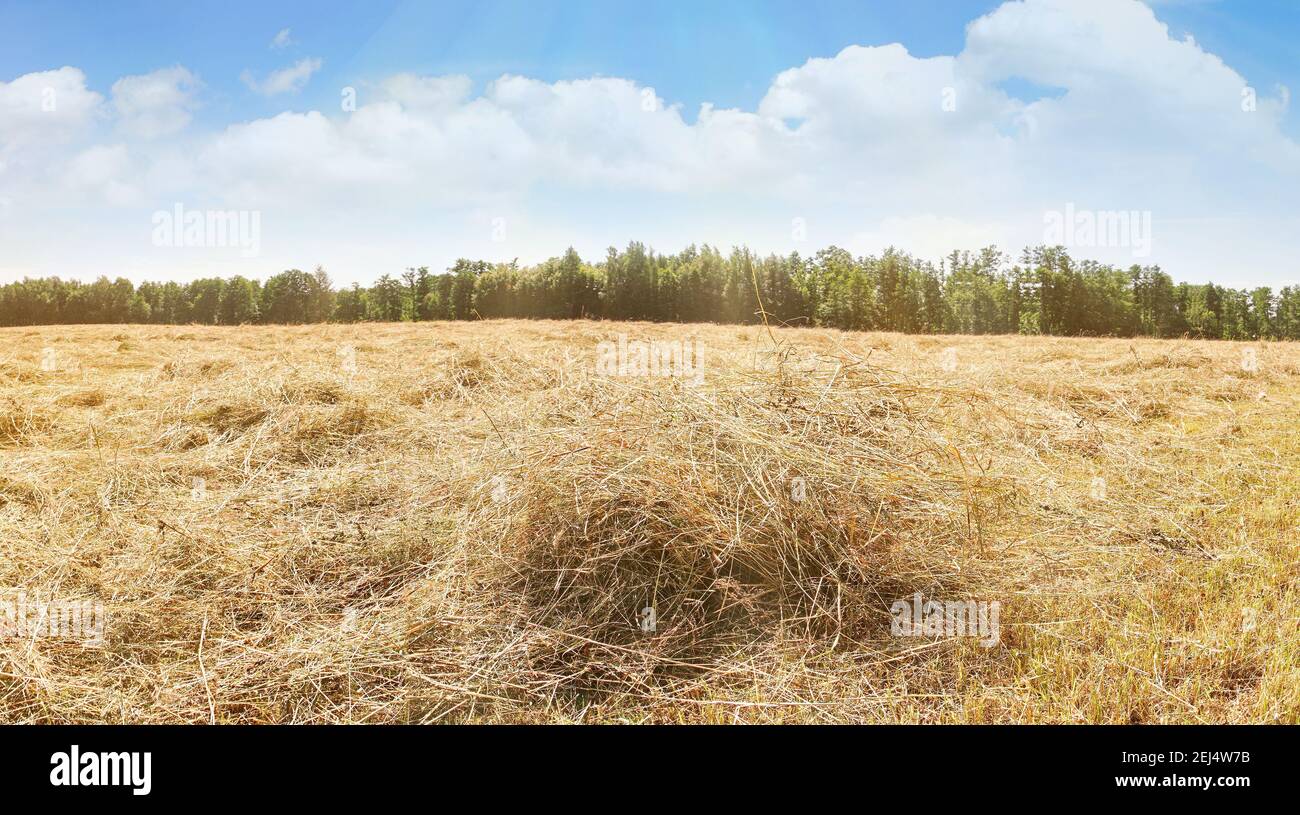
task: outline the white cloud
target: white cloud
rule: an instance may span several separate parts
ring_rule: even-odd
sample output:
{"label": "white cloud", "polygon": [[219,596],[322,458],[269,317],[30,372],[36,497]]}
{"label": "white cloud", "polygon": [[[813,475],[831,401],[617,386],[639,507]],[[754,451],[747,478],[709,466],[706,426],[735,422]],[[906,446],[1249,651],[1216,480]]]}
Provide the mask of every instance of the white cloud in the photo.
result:
{"label": "white cloud", "polygon": [[424,77],[408,73],[401,73],[385,79],[380,86],[381,98],[395,102],[406,109],[433,112],[446,112],[465,103],[473,89],[473,84],[469,77],[462,75],[438,77]]}
{"label": "white cloud", "polygon": [[7,83],[0,80],[0,159],[10,159],[24,148],[42,148],[71,139],[89,129],[102,113],[103,96],[86,88],[86,76],[78,68],[64,67],[59,69],[23,75]]}
{"label": "white cloud", "polygon": [[140,193],[129,180],[132,175],[132,161],[126,146],[120,145],[96,146],[79,153],[71,158],[63,170],[62,181],[68,189],[79,195],[92,194],[101,196],[104,202],[113,206],[129,205],[139,202]]}
{"label": "white cloud", "polygon": [[259,80],[249,71],[245,70],[239,78],[253,91],[266,96],[299,92],[305,87],[312,75],[321,69],[323,61],[317,58],[303,58],[289,67],[272,72],[263,80]]}
{"label": "white cloud", "polygon": [[289,28],[283,28],[275,35],[270,44],[271,48],[277,50],[285,48],[294,43],[291,37],[291,33]]}
{"label": "white cloud", "polygon": [[191,72],[179,65],[143,75],[124,77],[113,84],[111,93],[121,128],[129,134],[151,139],[172,134],[184,129],[191,121],[192,111],[196,106],[196,95],[201,83]]}
{"label": "white cloud", "polygon": [[[167,205],[179,199],[264,210],[264,264],[239,271],[260,276],[279,261],[302,264],[302,252],[333,266],[338,278],[366,280],[416,261],[436,266],[459,255],[537,260],[572,243],[589,256],[612,244],[649,235],[668,251],[696,241],[743,241],[762,251],[805,251],[834,242],[865,253],[893,245],[929,258],[995,241],[1009,253],[1042,240],[1044,210],[1151,210],[1154,219],[1151,257],[1181,279],[1262,280],[1297,249],[1295,219],[1273,214],[1300,210],[1300,147],[1280,129],[1288,94],[1260,92],[1253,112],[1240,105],[1247,79],[1190,40],[1173,38],[1149,7],[1132,0],[1028,0],[1007,3],[968,26],[965,49],[954,55],[917,58],[902,45],[854,46],[779,73],[754,111],[702,107],[693,119],[632,79],[605,77],[554,82],[507,74],[477,91],[467,76],[390,75],[360,95],[358,109],[283,113],[188,137],[185,144],[107,141],[104,152],[71,151],[58,190],[92,191],[96,200]],[[33,144],[51,123],[31,113],[32,92],[53,79],[31,74],[0,87],[0,111],[23,110],[21,116],[0,118],[0,160],[7,159],[11,132]],[[180,73],[165,79],[148,74],[165,92],[131,96],[170,102],[131,108],[153,128],[122,128],[124,136],[144,137],[175,125],[158,111],[186,112]],[[100,101],[74,68],[55,73],[63,93],[79,94],[63,130],[68,141],[93,129]],[[321,61],[305,60],[248,86],[267,95],[300,90]],[[1011,78],[1061,91],[1025,102],[1000,89]],[[14,263],[60,270],[49,245],[33,244]],[[1133,254],[1080,248],[1078,254],[1127,265]],[[491,243],[490,221],[508,214],[510,241]],[[810,242],[794,244],[789,225],[795,216],[806,220]],[[56,211],[57,191],[31,195]],[[20,201],[8,220],[24,217]]]}

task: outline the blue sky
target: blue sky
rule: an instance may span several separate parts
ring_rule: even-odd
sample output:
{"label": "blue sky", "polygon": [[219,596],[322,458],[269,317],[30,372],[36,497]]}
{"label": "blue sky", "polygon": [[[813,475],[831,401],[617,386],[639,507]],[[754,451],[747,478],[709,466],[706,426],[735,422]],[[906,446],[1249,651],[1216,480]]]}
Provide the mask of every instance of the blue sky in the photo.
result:
{"label": "blue sky", "polygon": [[[243,0],[185,3],[127,0],[110,3],[0,0],[0,78],[71,64],[86,70],[92,87],[105,92],[116,77],[147,72],[162,65],[183,64],[200,74],[211,88],[244,106],[261,103],[237,78],[243,69],[274,70],[290,55],[319,55],[325,62],[316,87],[295,102],[304,107],[321,104],[334,88],[405,70],[430,75],[463,73],[482,84],[508,72],[551,81],[601,75],[635,78],[692,110],[707,101],[721,107],[755,108],[774,75],[813,56],[831,56],[848,45],[902,42],[917,56],[949,55],[961,50],[966,23],[1002,5],[991,0],[636,0],[567,0],[462,0],[450,2],[399,0],[332,0],[328,3]],[[1151,4],[1176,35],[1188,34],[1264,88],[1280,84],[1300,88],[1300,7],[1292,0],[1168,0]],[[267,43],[283,28],[290,28],[293,44],[284,50],[268,50]],[[207,112],[207,118],[218,122],[231,108],[219,106]],[[274,103],[264,103],[262,112],[278,112]]]}
{"label": "blue sky", "polygon": [[[631,2],[383,2],[0,2],[0,98],[0,196],[0,235],[18,250],[0,261],[0,280],[36,273],[186,278],[208,273],[266,275],[285,265],[325,264],[339,280],[366,281],[413,263],[444,266],[460,254],[535,261],[573,244],[590,257],[607,245],[643,238],[670,252],[692,242],[744,242],[766,251],[808,250],[834,242],[865,253],[893,243],[927,257],[993,239],[1012,253],[1039,239],[1044,213],[1072,205],[1096,211],[1151,211],[1156,227],[1149,255],[1084,244],[1077,253],[1114,262],[1159,262],[1178,278],[1281,284],[1295,279],[1293,177],[1300,126],[1288,89],[1300,86],[1300,6],[1290,0],[1171,0],[1140,7],[1137,0],[978,2],[970,0]],[[152,214],[176,204],[257,209],[267,232],[255,258],[218,251],[163,251],[137,243]],[[64,100],[55,116],[23,118],[37,91],[53,86]],[[1237,87],[1259,94],[1257,116],[1239,116]],[[655,101],[644,127],[626,115],[648,95]],[[937,94],[952,86],[958,115],[942,117]],[[340,92],[356,88],[358,112],[340,110]],[[790,237],[795,221],[807,224],[807,247]],[[80,248],[54,238],[71,230],[81,235]]]}
{"label": "blue sky", "polygon": [[[599,75],[634,77],[693,108],[708,100],[722,107],[756,105],[773,75],[814,55],[830,55],[853,43],[904,41],[919,55],[953,52],[961,46],[963,25],[998,4],[960,0],[911,0],[904,2],[761,2],[757,0],[715,0],[711,2],[632,2],[593,0],[551,3],[490,0],[414,2],[332,0],[325,8],[315,2],[235,2],[225,3],[121,2],[110,3],[0,2],[7,24],[0,32],[0,75],[13,76],[37,69],[75,65],[100,78],[103,90],[118,76],[144,73],[161,65],[181,63],[204,76],[215,87],[235,95],[244,90],[236,77],[243,68],[273,69],[286,53],[322,55],[328,68],[319,77],[332,87],[364,77],[406,71],[430,74],[464,73],[481,82],[509,72],[551,81]],[[267,41],[288,26],[296,44],[281,52],[267,50]]]}

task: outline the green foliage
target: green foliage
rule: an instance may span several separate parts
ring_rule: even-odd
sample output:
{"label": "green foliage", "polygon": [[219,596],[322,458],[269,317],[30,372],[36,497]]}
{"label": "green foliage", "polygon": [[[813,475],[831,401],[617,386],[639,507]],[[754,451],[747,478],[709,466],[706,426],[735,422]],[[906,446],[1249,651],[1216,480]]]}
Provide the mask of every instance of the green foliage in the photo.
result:
{"label": "green foliage", "polygon": [[28,279],[0,286],[0,325],[87,323],[223,324],[485,319],[489,318],[602,319],[753,324],[765,318],[775,324],[923,333],[1187,336],[1243,340],[1300,338],[1300,292],[1299,288],[1236,290],[1210,285],[1177,284],[1157,266],[1121,269],[1071,257],[1061,246],[1027,248],[1015,265],[995,247],[950,254],[938,267],[890,248],[879,257],[856,257],[834,246],[805,259],[799,255],[760,257],[742,247],[726,255],[708,244],[663,256],[634,241],[621,251],[611,248],[601,264],[586,264],[573,249],[532,267],[461,259],[441,275],[423,267],[409,267],[398,277],[384,274],[371,286],[334,290],[325,271],[286,270],[261,283],[241,277],[133,285],[129,280],[100,278],[90,284],[56,278]]}

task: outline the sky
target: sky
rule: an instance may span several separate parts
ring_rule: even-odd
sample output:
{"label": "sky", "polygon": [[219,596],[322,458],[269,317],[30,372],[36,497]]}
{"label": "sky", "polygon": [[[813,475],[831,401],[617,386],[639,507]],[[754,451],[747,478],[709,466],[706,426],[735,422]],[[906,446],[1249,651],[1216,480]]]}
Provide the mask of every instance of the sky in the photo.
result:
{"label": "sky", "polygon": [[[1300,119],[1289,100],[1300,83],[1300,5],[1290,0],[1020,0],[584,1],[368,2],[0,2],[0,283],[31,276],[184,281],[211,275],[264,278],[284,269],[323,266],[337,283],[368,283],[413,265],[444,269],[460,257],[532,264],[573,246],[589,261],[637,239],[664,253],[701,243],[807,254],[833,244],[867,255],[893,246],[935,262],[951,251],[995,244],[1014,258],[1024,246],[1061,242],[1078,256],[1124,266],[1158,264],[1180,281],[1279,286],[1300,282]],[[239,216],[218,229],[222,212]]]}

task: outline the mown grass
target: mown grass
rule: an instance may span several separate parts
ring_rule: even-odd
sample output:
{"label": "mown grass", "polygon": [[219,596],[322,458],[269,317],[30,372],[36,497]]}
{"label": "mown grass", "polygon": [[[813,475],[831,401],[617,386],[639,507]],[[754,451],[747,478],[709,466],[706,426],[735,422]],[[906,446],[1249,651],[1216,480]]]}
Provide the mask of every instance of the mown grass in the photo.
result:
{"label": "mown grass", "polygon": [[[103,646],[50,638],[0,639],[0,720],[28,722],[864,721],[871,722],[1295,722],[1300,716],[1298,567],[1300,355],[1292,344],[1002,337],[918,337],[805,329],[495,320],[479,323],[232,328],[105,326],[0,329],[0,590],[103,603],[109,622]],[[889,605],[914,595],[1002,602],[1000,644],[985,649],[974,639],[892,637]],[[596,344],[624,333],[631,339],[697,340],[704,352],[704,382],[597,375]],[[641,630],[639,612],[656,608],[656,630]]]}

